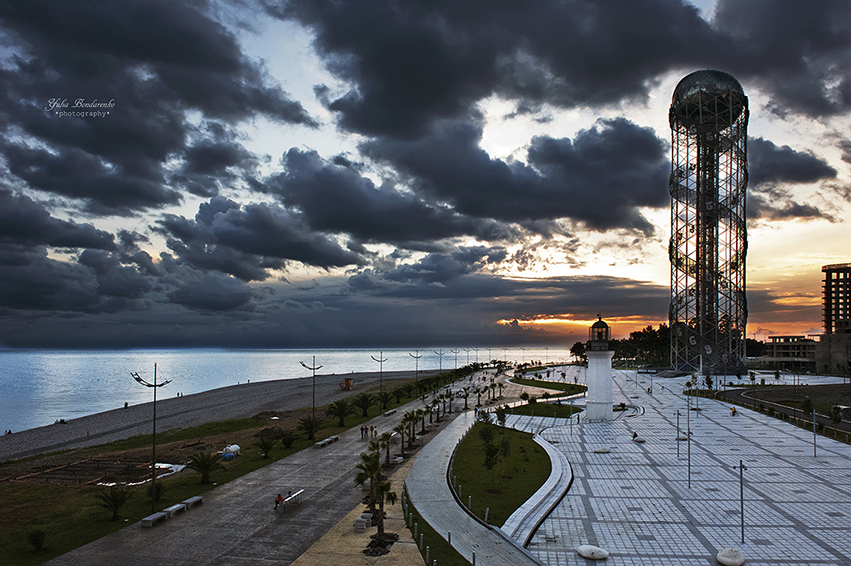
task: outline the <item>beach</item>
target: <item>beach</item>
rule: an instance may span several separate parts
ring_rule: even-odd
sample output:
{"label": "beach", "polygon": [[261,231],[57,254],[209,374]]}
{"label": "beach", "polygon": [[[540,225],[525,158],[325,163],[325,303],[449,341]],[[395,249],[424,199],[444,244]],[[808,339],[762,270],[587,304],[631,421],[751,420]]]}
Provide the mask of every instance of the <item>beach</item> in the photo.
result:
{"label": "beach", "polygon": [[[183,396],[158,399],[156,406],[157,432],[198,426],[209,422],[250,417],[262,412],[285,411],[312,406],[313,377],[252,383],[248,382]],[[123,439],[142,434],[150,434],[152,430],[153,402],[123,407],[58,423],[0,436],[0,463],[34,455],[96,445]],[[339,399],[362,392],[383,382],[384,386],[392,388],[396,382],[415,378],[415,371],[397,371],[393,372],[367,372],[338,375],[317,375],[315,379],[316,407],[322,406]],[[353,378],[354,391],[342,391],[338,385],[344,378]],[[419,371],[420,377],[436,373]]]}

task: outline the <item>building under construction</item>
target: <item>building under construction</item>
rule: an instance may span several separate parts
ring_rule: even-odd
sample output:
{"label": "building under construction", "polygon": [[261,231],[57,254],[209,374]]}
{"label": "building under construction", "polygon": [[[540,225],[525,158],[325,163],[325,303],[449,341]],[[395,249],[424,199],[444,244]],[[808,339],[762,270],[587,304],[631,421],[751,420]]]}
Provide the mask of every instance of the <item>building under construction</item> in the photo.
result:
{"label": "building under construction", "polygon": [[747,313],[745,281],[745,262],[747,246],[745,204],[747,181],[746,143],[748,115],[748,100],[739,82],[726,72],[702,70],[690,74],[681,80],[673,94],[669,117],[672,134],[672,168],[669,181],[672,232],[669,247],[671,267],[671,298],[669,316],[671,331],[671,360],[674,368],[685,371],[733,371],[744,364]]}
{"label": "building under construction", "polygon": [[816,353],[816,360],[817,370],[832,373],[837,372],[846,375],[849,371],[849,360],[851,360],[851,263],[826,265],[821,268],[824,274],[823,291],[823,309],[824,333],[821,337]]}

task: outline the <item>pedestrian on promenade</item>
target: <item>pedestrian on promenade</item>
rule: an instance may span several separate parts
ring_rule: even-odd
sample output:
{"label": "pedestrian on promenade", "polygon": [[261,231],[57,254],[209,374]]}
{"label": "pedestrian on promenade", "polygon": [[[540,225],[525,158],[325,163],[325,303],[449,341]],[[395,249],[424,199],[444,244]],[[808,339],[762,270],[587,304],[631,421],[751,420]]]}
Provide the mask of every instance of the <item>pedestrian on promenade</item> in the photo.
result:
{"label": "pedestrian on promenade", "polygon": [[279,493],[275,499],[274,509],[278,509],[279,505],[283,502],[283,498],[281,494]]}

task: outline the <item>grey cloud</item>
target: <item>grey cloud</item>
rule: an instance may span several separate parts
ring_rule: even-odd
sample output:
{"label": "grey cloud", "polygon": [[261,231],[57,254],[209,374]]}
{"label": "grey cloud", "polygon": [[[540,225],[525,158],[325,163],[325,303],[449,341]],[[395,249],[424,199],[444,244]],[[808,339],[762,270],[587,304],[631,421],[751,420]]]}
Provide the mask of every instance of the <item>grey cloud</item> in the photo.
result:
{"label": "grey cloud", "polygon": [[669,172],[665,145],[649,128],[642,128],[624,119],[602,120],[593,128],[579,132],[574,139],[534,138],[528,150],[529,165],[493,159],[480,147],[481,128],[467,123],[442,125],[434,128],[429,137],[414,141],[377,140],[363,143],[362,150],[373,158],[389,162],[408,175],[413,186],[423,193],[450,204],[457,211],[470,216],[517,222],[568,218],[598,230],[626,228],[652,233],[654,228],[636,211],[639,206],[659,207],[666,204],[665,180]]}
{"label": "grey cloud", "polygon": [[824,160],[809,152],[803,152],[797,151],[788,146],[777,147],[773,142],[760,138],[750,138],[748,142],[748,160],[749,186],[756,187],[767,184],[786,183],[809,183],[836,178],[838,172]]}

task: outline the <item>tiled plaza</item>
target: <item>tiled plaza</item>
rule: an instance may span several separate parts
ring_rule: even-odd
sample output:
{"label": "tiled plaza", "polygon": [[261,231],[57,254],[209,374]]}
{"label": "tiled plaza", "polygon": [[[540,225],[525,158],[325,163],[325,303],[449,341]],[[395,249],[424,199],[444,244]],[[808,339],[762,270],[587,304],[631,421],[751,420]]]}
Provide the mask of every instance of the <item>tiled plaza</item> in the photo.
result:
{"label": "tiled plaza", "polygon": [[[510,416],[509,426],[538,432],[568,458],[575,479],[569,491],[533,537],[528,548],[542,563],[555,566],[592,563],[574,553],[577,545],[592,544],[610,551],[609,566],[716,564],[715,557],[719,551],[732,546],[742,550],[749,564],[792,565],[851,565],[851,446],[818,436],[814,452],[812,433],[765,415],[742,409],[733,417],[728,404],[700,398],[699,410],[689,410],[682,389],[686,378],[655,379],[651,394],[649,376],[615,370],[615,403],[625,402],[632,409],[616,413],[615,421],[567,425],[553,418]],[[739,461],[744,461],[744,544],[742,540]],[[677,416],[682,439],[691,431],[691,442],[677,440]],[[633,442],[634,434],[646,442]],[[810,383],[817,384],[820,378],[809,378]]]}

